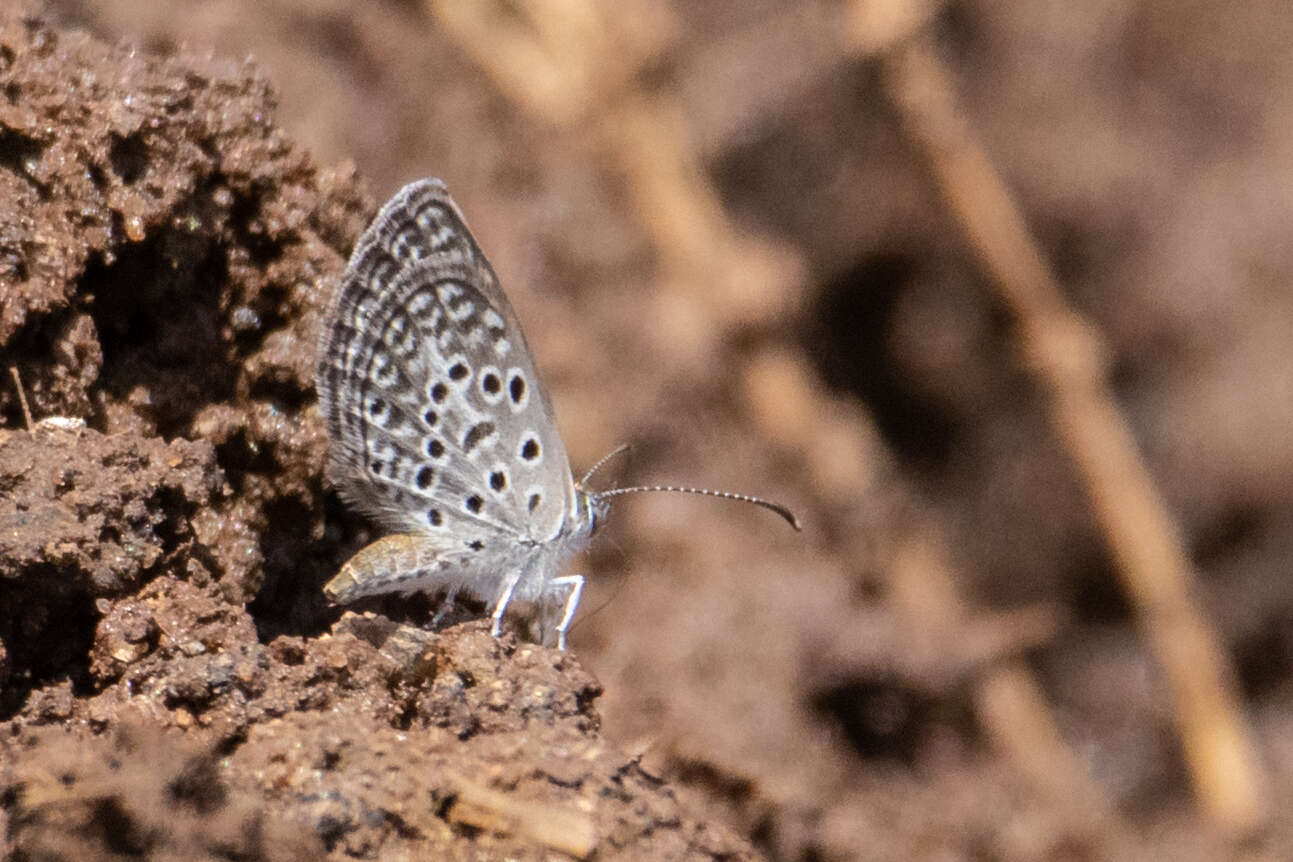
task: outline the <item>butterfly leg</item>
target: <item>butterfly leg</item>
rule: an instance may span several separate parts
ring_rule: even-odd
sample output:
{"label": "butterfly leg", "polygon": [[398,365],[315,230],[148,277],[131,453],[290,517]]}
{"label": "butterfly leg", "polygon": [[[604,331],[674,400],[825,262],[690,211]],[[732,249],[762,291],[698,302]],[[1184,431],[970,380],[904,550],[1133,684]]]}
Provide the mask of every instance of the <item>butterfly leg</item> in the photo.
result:
{"label": "butterfly leg", "polygon": [[518,570],[506,579],[499,596],[496,601],[492,616],[491,634],[495,637],[500,637],[503,616],[506,608],[510,601],[514,591],[524,572],[523,570]]}
{"label": "butterfly leg", "polygon": [[438,629],[444,618],[454,606],[456,595],[458,589],[456,586],[449,588],[439,608],[431,620],[431,628]]}
{"label": "butterfly leg", "polygon": [[558,650],[566,651],[566,635],[575,615],[586,579],[581,574],[554,578],[549,584],[549,589],[553,590],[568,586],[569,590],[566,599],[563,615],[556,627],[558,635]]}

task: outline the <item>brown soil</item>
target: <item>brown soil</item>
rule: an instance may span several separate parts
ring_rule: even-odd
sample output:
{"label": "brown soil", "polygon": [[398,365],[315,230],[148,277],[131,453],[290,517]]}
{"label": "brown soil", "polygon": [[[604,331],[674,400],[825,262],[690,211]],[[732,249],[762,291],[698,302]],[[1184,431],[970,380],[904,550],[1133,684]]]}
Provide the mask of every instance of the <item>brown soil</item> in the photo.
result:
{"label": "brown soil", "polygon": [[[519,858],[680,859],[1188,859],[1293,857],[1293,823],[1278,814],[1236,839],[1200,811],[1178,744],[1169,692],[1113,574],[1107,548],[1007,334],[1008,327],[881,93],[875,69],[837,44],[835,3],[678,4],[675,44],[647,77],[685,109],[695,149],[734,219],[800,255],[806,275],[739,324],[685,305],[676,329],[660,327],[657,258],[595,136],[539,123],[509,101],[420,3],[225,0],[177,8],[145,0],[14,2],[0,8],[0,565],[0,815],[7,859]],[[1272,801],[1293,797],[1293,610],[1290,424],[1293,310],[1286,161],[1293,72],[1278,4],[1219,14],[1203,4],[1108,4],[1063,14],[972,2],[943,8],[932,27],[964,101],[1074,302],[1108,338],[1119,396],[1202,575],[1200,598],[1232,664]],[[577,472],[621,441],[633,442],[632,480],[674,479],[765,494],[793,505],[810,528],[797,536],[761,511],[660,495],[623,500],[585,564],[592,582],[567,654],[489,631],[480,607],[464,606],[443,630],[430,631],[431,602],[388,600],[345,611],[327,604],[319,588],[376,530],[342,505],[322,478],[327,442],[313,402],[314,336],[335,277],[380,199],[407,179],[444,176],[509,290],[551,391]],[[1117,815],[1094,823],[1084,804],[1045,792],[985,730],[975,687],[998,663],[1021,660],[1040,682],[1065,739]],[[796,419],[828,444],[837,428],[854,429],[825,474],[759,424],[742,393],[769,344],[808,358],[826,407]],[[894,608],[910,547],[949,549],[969,610],[917,619]],[[16,368],[36,424],[29,429],[8,366]]]}

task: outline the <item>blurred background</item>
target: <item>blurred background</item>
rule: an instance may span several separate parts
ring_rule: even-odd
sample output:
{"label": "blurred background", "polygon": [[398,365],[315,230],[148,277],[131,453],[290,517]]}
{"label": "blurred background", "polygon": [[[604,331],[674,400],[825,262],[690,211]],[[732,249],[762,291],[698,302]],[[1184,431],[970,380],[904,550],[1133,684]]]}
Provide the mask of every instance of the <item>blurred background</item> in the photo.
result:
{"label": "blurred background", "polygon": [[794,507],[808,528],[798,535],[756,509],[662,494],[621,500],[586,565],[593,576],[572,649],[603,683],[604,732],[678,786],[690,805],[734,826],[774,859],[1293,859],[1293,618],[1293,448],[1286,444],[1293,411],[1293,182],[1293,17],[1283,3],[1127,2],[1059,3],[591,0],[206,0],[52,0],[57,21],[164,55],[183,45],[254,63],[279,94],[278,122],[324,166],[352,160],[379,201],[417,176],[444,178],[514,301],[554,400],[576,473],[622,442],[635,452],[598,481],[676,481],[762,494]]}

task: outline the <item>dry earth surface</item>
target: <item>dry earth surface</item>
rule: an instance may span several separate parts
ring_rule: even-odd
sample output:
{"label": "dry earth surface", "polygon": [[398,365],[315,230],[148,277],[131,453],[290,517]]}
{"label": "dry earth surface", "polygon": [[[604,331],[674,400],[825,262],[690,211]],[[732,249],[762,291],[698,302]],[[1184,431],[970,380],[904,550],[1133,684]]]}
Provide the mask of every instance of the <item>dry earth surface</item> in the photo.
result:
{"label": "dry earth surface", "polygon": [[[651,79],[687,111],[698,156],[740,223],[797,250],[804,272],[741,323],[661,311],[653,247],[589,136],[535,122],[509,102],[419,3],[220,0],[179,9],[148,0],[0,4],[0,728],[0,826],[8,859],[542,859],[564,854],[602,859],[1189,859],[1293,857],[1293,823],[1279,815],[1240,848],[1201,816],[1184,769],[1165,685],[1112,574],[1108,553],[1026,375],[1007,348],[1007,326],[879,93],[874,67],[848,57],[832,36],[838,3],[715,3],[680,10],[677,43]],[[1197,5],[1111,3],[1049,16],[1026,5],[949,3],[933,26],[965,100],[1075,302],[1109,339],[1116,389],[1203,575],[1201,599],[1231,659],[1274,800],[1293,798],[1293,457],[1285,439],[1293,418],[1292,198],[1279,182],[1293,148],[1293,71],[1278,3],[1222,14]],[[445,176],[513,299],[554,399],[576,472],[622,441],[635,443],[631,479],[677,479],[771,495],[796,507],[809,529],[796,536],[760,511],[661,496],[625,500],[584,564],[594,579],[568,653],[490,634],[477,605],[431,631],[431,602],[387,600],[348,610],[328,606],[319,588],[377,530],[343,507],[323,478],[326,446],[312,381],[316,332],[336,275],[379,201],[406,179]],[[1042,684],[1067,739],[1132,832],[1105,835],[1066,800],[1041,793],[982,728],[973,689],[992,663],[1023,657]],[[782,343],[808,359],[831,410],[797,418],[809,430],[861,429],[838,453],[847,493],[755,421],[742,394],[762,348]],[[970,610],[919,622],[894,610],[894,584],[916,536],[951,550]],[[36,426],[28,429],[8,366],[16,367]],[[804,403],[789,383],[773,403]]]}

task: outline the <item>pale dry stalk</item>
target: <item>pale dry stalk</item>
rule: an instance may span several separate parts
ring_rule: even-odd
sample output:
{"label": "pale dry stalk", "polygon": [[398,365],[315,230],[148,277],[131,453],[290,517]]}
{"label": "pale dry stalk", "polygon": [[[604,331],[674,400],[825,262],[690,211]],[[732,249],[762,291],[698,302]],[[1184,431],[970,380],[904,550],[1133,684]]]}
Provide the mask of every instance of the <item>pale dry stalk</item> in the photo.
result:
{"label": "pale dry stalk", "polygon": [[1198,579],[1183,548],[1180,533],[1140,455],[1129,425],[1105,382],[1105,360],[1098,332],[1069,307],[1010,195],[957,107],[949,78],[922,35],[901,42],[883,56],[885,84],[912,141],[924,152],[945,201],[1014,318],[1022,357],[1044,395],[1059,440],[1076,467],[1146,637],[1168,680],[1185,759],[1201,803],[1215,823],[1243,835],[1262,825],[1267,814],[1262,771],[1229,666],[1217,636],[1196,601]]}

